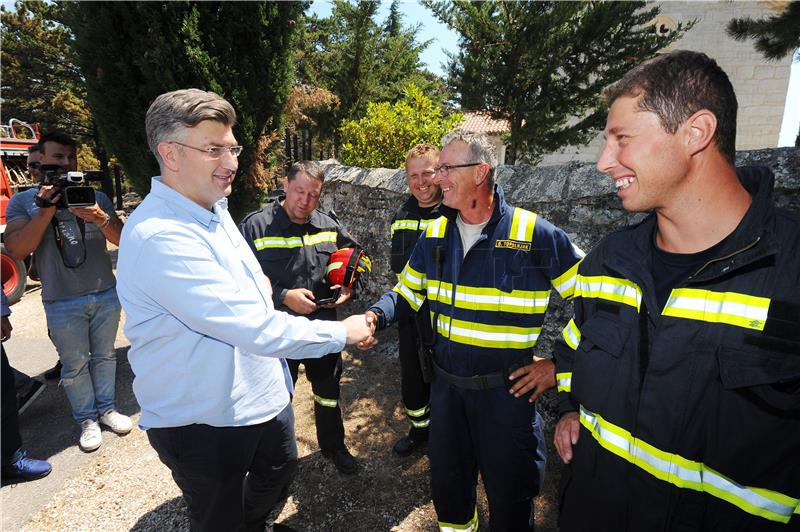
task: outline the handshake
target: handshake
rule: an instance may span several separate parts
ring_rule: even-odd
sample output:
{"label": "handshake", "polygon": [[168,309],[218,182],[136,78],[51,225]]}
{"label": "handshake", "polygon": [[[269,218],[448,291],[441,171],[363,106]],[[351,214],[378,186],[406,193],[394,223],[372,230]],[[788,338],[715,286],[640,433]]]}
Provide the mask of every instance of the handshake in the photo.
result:
{"label": "handshake", "polygon": [[359,314],[350,316],[341,321],[346,330],[347,336],[347,345],[355,344],[360,350],[368,350],[375,346],[378,342],[374,336],[378,323],[377,316],[372,312],[368,311],[364,314]]}

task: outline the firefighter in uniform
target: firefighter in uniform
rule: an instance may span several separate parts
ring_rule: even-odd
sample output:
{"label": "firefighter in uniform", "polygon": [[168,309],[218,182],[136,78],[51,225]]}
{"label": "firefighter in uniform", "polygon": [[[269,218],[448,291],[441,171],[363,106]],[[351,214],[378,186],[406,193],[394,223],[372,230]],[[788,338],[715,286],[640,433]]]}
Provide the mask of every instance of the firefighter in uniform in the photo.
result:
{"label": "firefighter in uniform", "polygon": [[[441,194],[440,189],[433,181],[439,154],[439,149],[430,144],[420,144],[413,147],[407,155],[405,165],[410,196],[394,215],[391,224],[391,248],[390,265],[393,272],[399,277],[420,235],[430,223],[439,217],[438,206]],[[407,456],[427,443],[430,412],[429,402],[430,386],[423,374],[420,362],[420,351],[423,342],[433,339],[427,302],[424,302],[416,314],[398,319],[399,357],[401,368],[401,392],[406,414],[411,425],[408,435],[397,441],[392,450],[399,456]]]}
{"label": "firefighter in uniform", "polygon": [[[496,156],[487,136],[457,130],[444,137],[435,180],[442,190],[441,217],[429,224],[414,249],[397,285],[366,312],[381,329],[428,299],[436,335],[433,350],[434,379],[431,385],[431,418],[428,448],[432,480],[432,494],[441,530],[477,530],[478,524],[476,501],[477,472],[481,473],[488,498],[491,530],[533,530],[532,498],[539,492],[543,470],[544,446],[540,418],[534,430],[531,423],[537,416],[534,399],[556,382],[552,360],[533,361],[532,351],[541,330],[552,286],[565,297],[570,297],[580,255],[565,233],[534,213],[506,204],[502,189],[492,183]],[[376,342],[371,338],[358,346],[366,349]]]}
{"label": "firefighter in uniform", "polygon": [[735,168],[736,96],[727,76],[712,59],[698,52],[674,51],[641,64],[605,91],[610,107],[605,130],[606,145],[596,166],[613,180],[626,211],[653,211],[642,222],[606,236],[580,264],[574,293],[575,313],[556,348],[557,378],[562,415],[556,429],[555,445],[566,464],[560,521],[561,531],[800,531],[800,222],[797,215],[775,207],[771,199],[774,178],[768,168]]}
{"label": "firefighter in uniform", "polygon": [[[317,304],[335,294],[332,287],[326,280],[326,271],[331,255],[339,248],[360,247],[335,218],[316,209],[324,180],[323,170],[313,161],[300,161],[292,165],[284,181],[284,195],[248,216],[239,225],[240,230],[253,250],[265,274],[272,284],[274,303],[277,309],[314,320],[336,320],[336,308],[350,300],[353,294],[352,289],[342,285],[338,299],[329,303]],[[317,438],[322,454],[333,462],[339,471],[345,474],[354,474],[357,470],[357,463],[345,446],[343,421],[339,403],[342,368],[341,352],[336,352],[317,359],[287,360],[293,380],[297,382],[299,365],[303,364],[314,395],[314,412]]]}

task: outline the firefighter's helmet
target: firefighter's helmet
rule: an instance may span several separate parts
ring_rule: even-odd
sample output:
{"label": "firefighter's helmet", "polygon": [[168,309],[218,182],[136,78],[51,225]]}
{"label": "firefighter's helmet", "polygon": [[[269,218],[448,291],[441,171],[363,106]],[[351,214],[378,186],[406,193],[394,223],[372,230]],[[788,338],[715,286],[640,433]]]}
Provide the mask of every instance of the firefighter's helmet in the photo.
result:
{"label": "firefighter's helmet", "polygon": [[338,285],[345,287],[352,288],[360,276],[371,272],[372,264],[369,258],[361,248],[341,248],[332,253],[326,270],[326,276],[331,286]]}

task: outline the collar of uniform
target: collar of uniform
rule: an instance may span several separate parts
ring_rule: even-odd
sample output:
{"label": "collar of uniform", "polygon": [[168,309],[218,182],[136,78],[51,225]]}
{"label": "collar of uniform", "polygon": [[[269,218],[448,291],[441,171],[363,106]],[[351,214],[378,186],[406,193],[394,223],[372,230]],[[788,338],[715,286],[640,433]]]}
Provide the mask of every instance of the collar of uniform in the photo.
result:
{"label": "collar of uniform", "polygon": [[[273,210],[273,220],[277,221],[279,229],[285,229],[291,226],[306,225],[304,224],[297,224],[291,221],[281,203],[285,200],[286,195],[280,195],[274,203]],[[310,215],[306,224],[310,224],[317,228],[323,228],[326,226],[323,221],[322,215],[316,208]]]}
{"label": "collar of uniform", "polygon": [[163,200],[172,206],[182,211],[202,225],[210,227],[212,223],[220,223],[222,214],[227,208],[228,202],[227,198],[223,198],[213,205],[213,211],[204,208],[162,182],[161,176],[154,176],[151,181],[151,189],[150,193]]}
{"label": "collar of uniform", "polygon": [[406,212],[412,215],[421,216],[423,212],[428,211],[432,214],[436,214],[438,218],[439,211],[443,204],[438,203],[432,207],[428,208],[424,208],[420,206],[417,199],[412,195],[404,202],[401,208]]}

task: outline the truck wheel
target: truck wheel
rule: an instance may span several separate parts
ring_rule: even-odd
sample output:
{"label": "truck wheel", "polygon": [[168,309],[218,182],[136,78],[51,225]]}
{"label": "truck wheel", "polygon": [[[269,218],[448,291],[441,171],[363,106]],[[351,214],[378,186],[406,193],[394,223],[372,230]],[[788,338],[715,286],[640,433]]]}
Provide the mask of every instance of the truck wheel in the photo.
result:
{"label": "truck wheel", "polygon": [[9,305],[16,303],[22,296],[25,290],[26,285],[27,271],[23,261],[17,260],[8,255],[4,247],[0,245],[0,265],[2,269],[2,284],[3,290],[8,300]]}

